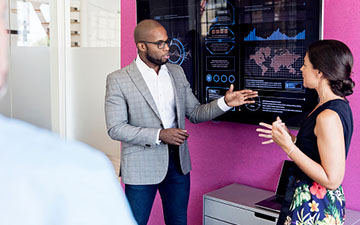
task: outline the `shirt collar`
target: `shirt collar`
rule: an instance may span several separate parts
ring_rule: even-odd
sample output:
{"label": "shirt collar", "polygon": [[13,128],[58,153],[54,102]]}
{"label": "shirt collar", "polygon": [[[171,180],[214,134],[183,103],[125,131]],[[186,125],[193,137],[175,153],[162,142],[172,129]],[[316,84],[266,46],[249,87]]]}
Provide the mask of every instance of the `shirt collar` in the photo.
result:
{"label": "shirt collar", "polygon": [[[141,73],[142,72],[146,72],[150,70],[150,71],[154,71],[155,70],[151,68],[143,62],[144,61],[140,58],[139,54],[137,54],[136,63],[137,66]],[[162,70],[167,71],[168,71],[168,69],[164,63],[162,66],[161,64],[160,71]]]}

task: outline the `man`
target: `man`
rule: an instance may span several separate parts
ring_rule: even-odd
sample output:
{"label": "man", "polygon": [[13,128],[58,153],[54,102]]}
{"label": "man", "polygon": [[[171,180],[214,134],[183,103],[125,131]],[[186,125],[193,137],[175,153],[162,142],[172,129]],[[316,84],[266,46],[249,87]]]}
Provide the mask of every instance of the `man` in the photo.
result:
{"label": "man", "polygon": [[169,56],[169,45],[170,41],[164,27],[155,20],[144,20],[136,26],[134,34],[135,41],[138,51],[138,56],[131,64],[120,70],[114,72],[108,76],[105,104],[106,117],[108,132],[111,138],[122,142],[121,161],[121,172],[122,180],[125,184],[125,193],[128,199],[136,221],[141,225],[147,224],[156,192],[159,190],[162,199],[164,215],[166,224],[187,224],[187,209],[189,197],[191,164],[187,141],[189,135],[185,129],[185,116],[192,122],[196,123],[207,121],[219,116],[232,107],[254,102],[246,99],[256,97],[257,93],[250,90],[245,90],[234,92],[232,84],[225,97],[207,104],[201,105],[193,94],[182,68],[177,65],[167,63]]}
{"label": "man", "polygon": [[[20,121],[6,118],[0,115],[0,225],[94,225],[105,224],[110,225],[121,224],[132,225],[136,224],[133,218],[124,194],[118,181],[111,163],[104,154],[80,143],[65,141],[56,135]],[[4,25],[5,0],[0,0],[0,92],[4,93],[6,85],[7,61],[7,40]]]}

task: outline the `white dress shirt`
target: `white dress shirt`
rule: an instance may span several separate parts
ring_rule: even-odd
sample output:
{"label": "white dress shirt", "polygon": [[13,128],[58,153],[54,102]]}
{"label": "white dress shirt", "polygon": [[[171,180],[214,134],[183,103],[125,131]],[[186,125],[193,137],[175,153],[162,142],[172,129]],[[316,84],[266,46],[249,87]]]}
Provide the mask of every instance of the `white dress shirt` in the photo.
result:
{"label": "white dress shirt", "polygon": [[176,123],[176,111],[175,98],[174,91],[171,79],[166,65],[161,66],[158,75],[155,70],[149,67],[141,60],[138,55],[136,62],[138,68],[147,85],[154,100],[161,117],[162,123],[165,129],[170,128],[175,128],[177,124]]}
{"label": "white dress shirt", "polygon": [[[177,128],[176,117],[176,109],[174,89],[172,83],[168,70],[165,64],[161,66],[158,74],[151,68],[144,63],[137,54],[136,64],[144,80],[147,85],[154,100],[161,117],[162,123],[165,129],[170,128]],[[227,106],[225,102],[224,97],[218,99],[217,104],[224,112],[230,110],[232,107]],[[159,137],[160,129],[158,132],[156,143],[160,144]]]}

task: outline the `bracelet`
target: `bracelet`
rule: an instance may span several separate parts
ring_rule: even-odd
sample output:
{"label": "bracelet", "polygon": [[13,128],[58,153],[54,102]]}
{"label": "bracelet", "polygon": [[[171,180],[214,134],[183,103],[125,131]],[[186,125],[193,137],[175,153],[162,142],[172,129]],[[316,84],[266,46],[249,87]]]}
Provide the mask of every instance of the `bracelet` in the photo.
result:
{"label": "bracelet", "polygon": [[287,154],[288,158],[290,158],[290,154],[295,150],[296,145],[293,145],[293,146]]}

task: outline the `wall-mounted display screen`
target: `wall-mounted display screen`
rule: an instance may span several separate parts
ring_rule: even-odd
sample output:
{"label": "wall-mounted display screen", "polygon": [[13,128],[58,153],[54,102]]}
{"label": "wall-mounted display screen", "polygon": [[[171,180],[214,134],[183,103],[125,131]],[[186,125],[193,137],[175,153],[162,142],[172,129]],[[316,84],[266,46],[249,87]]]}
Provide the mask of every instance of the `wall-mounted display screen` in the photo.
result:
{"label": "wall-mounted display screen", "polygon": [[170,47],[174,63],[182,65],[195,93],[201,102],[206,103],[224,95],[232,83],[236,89],[250,89],[258,91],[259,97],[255,99],[255,103],[233,108],[231,111],[218,118],[218,120],[256,124],[261,121],[272,122],[279,115],[288,126],[298,127],[301,121],[317,103],[316,91],[304,89],[301,69],[307,46],[313,42],[320,39],[321,31],[321,0],[203,0],[199,1],[193,0],[182,1],[174,0],[137,0],[138,21],[147,18],[155,19],[162,23],[168,31],[170,37],[174,38],[173,46]]}
{"label": "wall-mounted display screen", "polygon": [[137,21],[139,22],[144,19],[153,19],[158,21],[166,28],[168,35],[172,40],[172,43],[170,47],[170,57],[169,62],[177,64],[182,66],[195,95],[198,95],[199,85],[199,70],[200,66],[199,59],[200,49],[199,47],[200,41],[198,33],[198,22],[199,4],[196,4],[194,0],[137,0]]}

